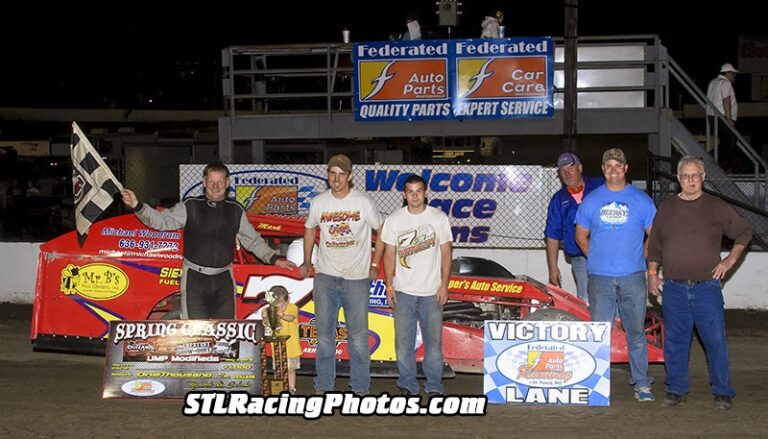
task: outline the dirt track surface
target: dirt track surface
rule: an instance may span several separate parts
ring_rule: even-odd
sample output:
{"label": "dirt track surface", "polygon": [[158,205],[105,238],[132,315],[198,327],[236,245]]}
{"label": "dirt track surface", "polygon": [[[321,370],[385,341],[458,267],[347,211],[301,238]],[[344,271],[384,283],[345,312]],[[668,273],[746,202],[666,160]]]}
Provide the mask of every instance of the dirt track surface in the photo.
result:
{"label": "dirt track surface", "polygon": [[[612,370],[612,406],[607,408],[489,405],[485,417],[395,417],[391,416],[355,417],[335,415],[308,422],[299,417],[186,417],[181,414],[182,401],[143,401],[101,400],[103,357],[33,352],[29,340],[31,307],[0,304],[0,412],[0,438],[137,437],[225,437],[229,436],[294,437],[401,437],[478,438],[541,437],[554,438],[587,437],[768,437],[768,312],[731,312],[727,314],[733,383],[738,392],[731,411],[713,410],[703,351],[695,341],[691,361],[692,389],[687,404],[672,408],[662,407],[664,371],[661,365],[651,365],[651,373],[656,379],[656,402],[640,404],[633,399],[626,367],[614,366]],[[461,375],[444,383],[449,394],[481,394],[483,378],[479,375]],[[394,379],[373,379],[373,393],[395,390]],[[299,377],[299,390],[311,390],[311,377]],[[338,379],[337,388],[346,385],[345,379]]]}

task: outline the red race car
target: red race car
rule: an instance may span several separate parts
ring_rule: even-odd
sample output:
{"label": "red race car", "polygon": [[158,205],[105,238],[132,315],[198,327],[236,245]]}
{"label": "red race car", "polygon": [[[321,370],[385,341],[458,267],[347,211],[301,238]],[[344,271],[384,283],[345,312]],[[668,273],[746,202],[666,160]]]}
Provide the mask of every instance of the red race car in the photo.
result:
{"label": "red race car", "polygon": [[[83,248],[78,247],[76,232],[70,232],[42,245],[39,257],[31,336],[34,347],[39,349],[84,352],[103,352],[110,322],[114,320],[141,320],[178,318],[183,231],[156,231],[145,226],[131,214],[100,221],[93,225]],[[483,368],[483,328],[485,320],[590,320],[585,302],[560,289],[523,276],[514,276],[495,261],[470,257],[459,257],[453,260],[449,302],[444,307],[443,342],[445,359],[454,371],[481,373]],[[301,280],[297,270],[288,270],[261,264],[252,254],[237,246],[234,263],[234,274],[237,288],[236,315],[237,319],[260,319],[260,309],[265,305],[264,292],[277,283],[291,291],[291,300],[298,305],[302,354],[305,359],[314,359],[316,339],[311,278]],[[392,310],[387,306],[383,278],[370,283],[369,341],[372,357],[372,373],[379,375],[395,371],[394,322]],[[249,214],[250,221],[272,246],[285,255],[291,242],[303,236],[304,220]],[[646,326],[650,362],[663,362],[662,337],[663,325],[655,313],[649,311]],[[618,321],[613,330],[611,360],[615,362],[627,362],[627,347],[621,325]],[[337,329],[337,354],[344,364],[348,358],[346,347],[346,328],[342,322]],[[423,353],[420,347],[416,353],[419,361]]]}

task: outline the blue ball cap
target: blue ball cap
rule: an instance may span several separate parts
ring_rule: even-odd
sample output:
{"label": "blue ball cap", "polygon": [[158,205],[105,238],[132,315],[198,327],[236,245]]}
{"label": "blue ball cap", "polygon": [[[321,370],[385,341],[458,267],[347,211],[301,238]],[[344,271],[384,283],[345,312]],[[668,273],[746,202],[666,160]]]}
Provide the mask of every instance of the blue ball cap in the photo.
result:
{"label": "blue ball cap", "polygon": [[574,153],[567,152],[560,155],[557,160],[557,165],[558,169],[566,167],[578,165],[580,163],[579,159]]}

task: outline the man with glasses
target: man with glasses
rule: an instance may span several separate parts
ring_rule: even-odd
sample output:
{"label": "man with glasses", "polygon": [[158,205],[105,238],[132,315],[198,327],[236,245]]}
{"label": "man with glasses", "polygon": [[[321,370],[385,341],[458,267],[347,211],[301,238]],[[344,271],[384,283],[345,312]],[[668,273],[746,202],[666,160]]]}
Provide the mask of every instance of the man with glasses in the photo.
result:
{"label": "man with glasses", "polygon": [[[664,406],[675,406],[686,401],[686,396],[690,389],[688,366],[691,341],[695,326],[705,348],[715,409],[730,409],[735,392],[730,383],[729,363],[724,321],[724,304],[721,281],[739,259],[752,236],[751,226],[731,206],[715,196],[703,193],[705,170],[702,159],[685,155],[678,164],[678,179],[682,190],[677,196],[668,198],[660,206],[653,223],[653,230],[650,236],[647,279],[650,293],[658,296],[662,295],[662,281],[658,273],[663,270],[664,351],[667,389]],[[723,234],[734,241],[734,246],[726,257],[721,259],[720,253]]]}
{"label": "man with glasses", "polygon": [[644,238],[650,231],[656,209],[650,197],[642,191],[627,183],[626,174],[628,167],[624,152],[616,147],[603,152],[602,168],[606,183],[585,197],[576,214],[576,242],[587,257],[589,302],[592,321],[613,323],[617,304],[626,336],[629,355],[631,376],[630,384],[634,386],[635,397],[639,402],[655,401],[651,386],[653,379],[648,374],[647,340],[645,334],[645,322],[647,295],[646,270],[644,251]]}

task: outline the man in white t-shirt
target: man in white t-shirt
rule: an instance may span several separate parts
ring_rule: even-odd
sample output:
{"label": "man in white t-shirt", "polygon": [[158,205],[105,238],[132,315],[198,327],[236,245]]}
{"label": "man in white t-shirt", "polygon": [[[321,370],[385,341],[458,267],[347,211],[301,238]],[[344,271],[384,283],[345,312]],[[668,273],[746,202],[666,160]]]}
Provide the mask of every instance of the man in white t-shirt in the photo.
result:
{"label": "man in white t-shirt", "polygon": [[412,175],[405,180],[404,191],[406,206],[392,213],[386,220],[382,229],[381,241],[385,244],[384,261],[387,300],[394,310],[395,320],[396,351],[399,376],[397,384],[403,394],[410,395],[418,394],[420,388],[416,376],[417,367],[415,360],[417,321],[421,329],[424,351],[422,369],[426,378],[425,391],[430,396],[443,394],[442,375],[443,366],[442,339],[442,307],[448,299],[448,286],[451,267],[452,233],[448,218],[444,212],[426,204],[426,181],[418,175]]}
{"label": "man in white t-shirt", "polygon": [[336,371],[336,339],[339,310],[343,306],[348,337],[347,348],[350,358],[350,376],[349,385],[356,394],[367,394],[370,386],[370,352],[368,334],[368,313],[370,278],[375,278],[378,273],[378,262],[383,252],[383,245],[377,247],[373,262],[371,258],[372,228],[378,233],[382,222],[378,209],[367,194],[351,187],[352,173],[352,162],[347,156],[340,154],[330,158],[327,168],[329,189],[313,198],[305,224],[304,245],[304,262],[299,268],[300,275],[305,279],[309,275],[313,265],[311,261],[317,226],[321,230],[313,290],[317,335],[315,392],[322,393],[334,390]]}
{"label": "man in white t-shirt", "polygon": [[714,111],[711,107],[706,110],[710,120],[710,127],[718,122],[718,161],[723,165],[731,166],[730,162],[738,155],[735,136],[729,128],[735,128],[735,124],[738,116],[738,105],[733,87],[738,71],[731,63],[726,63],[721,66],[720,74],[709,83],[707,91],[707,98],[724,117],[725,124],[714,116]]}

